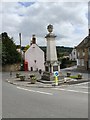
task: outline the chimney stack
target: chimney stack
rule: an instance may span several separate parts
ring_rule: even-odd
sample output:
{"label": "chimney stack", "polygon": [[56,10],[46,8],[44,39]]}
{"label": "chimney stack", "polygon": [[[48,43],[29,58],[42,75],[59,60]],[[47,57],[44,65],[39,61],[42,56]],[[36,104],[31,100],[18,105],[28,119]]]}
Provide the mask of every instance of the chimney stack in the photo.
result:
{"label": "chimney stack", "polygon": [[36,39],[35,35],[32,35],[32,44],[36,44]]}

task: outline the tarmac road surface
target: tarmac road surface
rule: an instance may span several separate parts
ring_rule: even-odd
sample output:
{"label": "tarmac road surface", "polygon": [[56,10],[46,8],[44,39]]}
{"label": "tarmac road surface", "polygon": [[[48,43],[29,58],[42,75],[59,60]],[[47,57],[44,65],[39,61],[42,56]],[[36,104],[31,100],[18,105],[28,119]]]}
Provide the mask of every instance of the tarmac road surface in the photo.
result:
{"label": "tarmac road surface", "polygon": [[5,79],[9,78],[9,77],[8,73],[3,73],[2,93],[2,114],[3,118],[88,118],[88,83],[84,83],[76,85],[72,85],[62,86],[59,88],[33,88],[20,86],[16,86],[5,82]]}

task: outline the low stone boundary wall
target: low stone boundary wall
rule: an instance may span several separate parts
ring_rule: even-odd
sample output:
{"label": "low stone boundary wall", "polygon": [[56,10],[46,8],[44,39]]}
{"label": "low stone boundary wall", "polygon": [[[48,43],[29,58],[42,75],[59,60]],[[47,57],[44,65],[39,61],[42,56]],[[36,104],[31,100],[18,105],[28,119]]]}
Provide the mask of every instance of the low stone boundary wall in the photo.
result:
{"label": "low stone boundary wall", "polygon": [[2,66],[2,71],[16,71],[20,70],[20,64],[18,63],[19,64],[8,65]]}

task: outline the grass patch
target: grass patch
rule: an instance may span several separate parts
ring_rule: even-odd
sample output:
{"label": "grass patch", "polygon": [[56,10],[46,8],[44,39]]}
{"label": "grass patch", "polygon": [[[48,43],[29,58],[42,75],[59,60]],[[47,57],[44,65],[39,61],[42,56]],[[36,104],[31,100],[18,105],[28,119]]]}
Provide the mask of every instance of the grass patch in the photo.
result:
{"label": "grass patch", "polygon": [[78,79],[78,76],[71,76],[68,78],[77,79]]}
{"label": "grass patch", "polygon": [[82,79],[82,77],[76,76],[71,76],[68,78],[77,79]]}

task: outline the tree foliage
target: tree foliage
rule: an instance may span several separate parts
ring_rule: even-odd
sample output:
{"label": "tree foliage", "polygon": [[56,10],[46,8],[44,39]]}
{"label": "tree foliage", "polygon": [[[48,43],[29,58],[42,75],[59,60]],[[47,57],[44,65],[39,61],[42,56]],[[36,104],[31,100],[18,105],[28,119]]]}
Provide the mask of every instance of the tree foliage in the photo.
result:
{"label": "tree foliage", "polygon": [[[60,46],[56,46],[57,54],[58,60],[62,60],[60,59],[64,57],[62,56],[68,56],[71,52],[73,48],[69,47]],[[45,61],[46,59],[46,48],[47,50],[46,46],[40,46],[40,48],[44,51],[45,55]]]}
{"label": "tree foliage", "polygon": [[26,51],[29,49],[30,45],[26,45],[24,49]]}
{"label": "tree foliage", "polygon": [[21,57],[19,53],[17,52],[15,43],[14,42],[12,37],[11,39],[5,31],[4,34],[3,32],[0,36],[2,37],[2,65],[9,64],[18,63],[20,61],[20,57]]}

